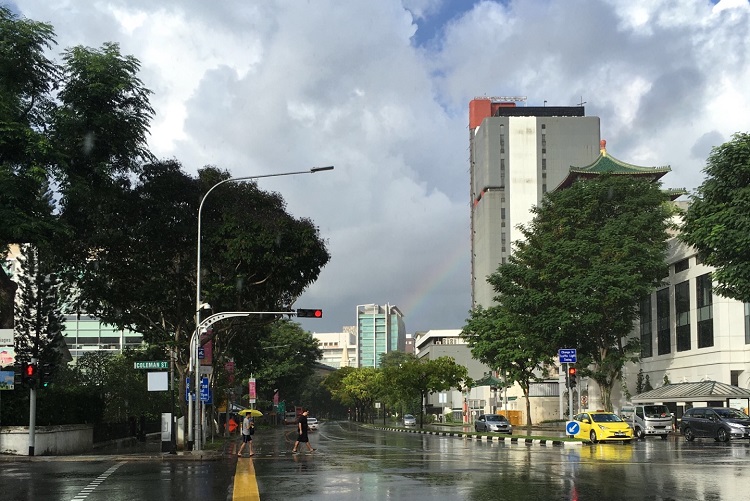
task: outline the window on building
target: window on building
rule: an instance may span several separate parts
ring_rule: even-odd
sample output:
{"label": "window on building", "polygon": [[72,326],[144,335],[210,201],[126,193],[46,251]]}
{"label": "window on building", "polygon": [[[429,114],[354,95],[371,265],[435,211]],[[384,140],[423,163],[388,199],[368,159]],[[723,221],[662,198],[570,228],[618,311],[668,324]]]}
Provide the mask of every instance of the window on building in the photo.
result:
{"label": "window on building", "polygon": [[698,348],[710,347],[714,345],[712,308],[712,279],[711,272],[700,276],[696,278],[697,299],[698,333]]}
{"label": "window on building", "polygon": [[542,186],[542,193],[547,193],[547,186],[548,185],[544,184]]}
{"label": "window on building", "polygon": [[670,295],[669,288],[665,288],[657,291],[656,295],[657,317],[657,351],[658,355],[663,355],[671,353],[670,324]]}
{"label": "window on building", "polygon": [[674,273],[678,273],[689,270],[689,259],[684,259],[674,263]]}
{"label": "window on building", "polygon": [[690,301],[689,282],[685,281],[675,285],[676,328],[676,348],[678,352],[683,351],[691,350],[690,316]]}
{"label": "window on building", "polygon": [[651,300],[651,296],[649,295],[641,300],[640,305],[640,332],[641,354],[641,358],[647,358],[653,356],[652,337],[652,323]]}
{"label": "window on building", "polygon": [[546,171],[547,167],[547,160],[546,158],[542,158],[541,163],[542,167],[542,171]]}

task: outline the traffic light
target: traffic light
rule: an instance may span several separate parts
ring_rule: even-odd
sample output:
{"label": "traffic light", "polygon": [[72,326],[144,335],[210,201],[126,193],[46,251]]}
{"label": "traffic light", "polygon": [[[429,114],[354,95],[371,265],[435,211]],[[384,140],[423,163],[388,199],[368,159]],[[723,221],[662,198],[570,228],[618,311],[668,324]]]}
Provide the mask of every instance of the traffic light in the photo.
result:
{"label": "traffic light", "polygon": [[35,363],[27,363],[22,363],[22,368],[21,377],[23,385],[29,387],[35,387],[37,378],[38,368]]}
{"label": "traffic light", "polygon": [[303,317],[322,318],[323,314],[321,309],[297,309],[296,312],[297,317]]}
{"label": "traffic light", "polygon": [[568,380],[569,386],[570,388],[575,387],[577,383],[576,378],[576,368],[574,367],[569,367],[568,370]]}
{"label": "traffic light", "polygon": [[39,387],[44,388],[48,387],[52,382],[52,368],[51,364],[44,363],[40,366],[38,371],[39,381]]}

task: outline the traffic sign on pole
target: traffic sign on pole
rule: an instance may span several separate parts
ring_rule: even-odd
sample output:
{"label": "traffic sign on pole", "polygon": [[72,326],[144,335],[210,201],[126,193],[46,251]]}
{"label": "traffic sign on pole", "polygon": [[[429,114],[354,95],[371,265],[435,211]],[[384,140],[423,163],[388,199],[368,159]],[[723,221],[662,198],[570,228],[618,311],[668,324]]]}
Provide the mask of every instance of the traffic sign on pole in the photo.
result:
{"label": "traffic sign on pole", "polygon": [[559,363],[577,363],[577,349],[559,349],[558,353]]}

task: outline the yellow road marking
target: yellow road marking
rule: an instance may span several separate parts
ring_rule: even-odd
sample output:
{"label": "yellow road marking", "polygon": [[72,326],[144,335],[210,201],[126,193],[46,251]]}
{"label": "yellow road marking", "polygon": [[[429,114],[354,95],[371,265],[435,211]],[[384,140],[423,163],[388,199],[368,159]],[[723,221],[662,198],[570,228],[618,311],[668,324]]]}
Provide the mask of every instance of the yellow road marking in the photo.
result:
{"label": "yellow road marking", "polygon": [[259,501],[260,497],[252,458],[238,458],[234,480],[232,501]]}

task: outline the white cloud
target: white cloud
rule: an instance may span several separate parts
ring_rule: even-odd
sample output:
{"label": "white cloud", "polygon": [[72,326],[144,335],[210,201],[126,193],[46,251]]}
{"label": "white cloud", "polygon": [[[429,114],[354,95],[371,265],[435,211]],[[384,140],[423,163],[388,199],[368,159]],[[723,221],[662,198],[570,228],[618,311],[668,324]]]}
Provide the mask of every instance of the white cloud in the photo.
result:
{"label": "white cloud", "polygon": [[[527,95],[529,105],[571,105],[585,100],[587,114],[599,116],[609,152],[625,162],[672,166],[673,172],[664,179],[667,186],[693,188],[702,182],[701,170],[710,149],[746,126],[750,109],[746,89],[750,88],[750,8],[746,0],[531,0],[522,2],[480,1],[467,11],[443,0],[261,1],[146,0],[68,1],[20,0],[17,6],[25,16],[54,24],[61,50],[77,43],[95,47],[112,40],[142,62],[142,79],[154,93],[152,103],[156,110],[151,143],[157,156],[178,158],[190,171],[210,162],[238,176],[307,169],[312,166],[336,164],[335,171],[303,177],[263,179],[260,187],[281,192],[296,215],[314,218],[328,242],[334,259],[298,304],[325,308],[324,321],[307,321],[306,328],[329,332],[354,323],[355,305],[374,302],[395,304],[405,310],[408,331],[462,327],[469,305],[468,101],[479,95]],[[415,46],[416,23],[445,22],[430,44]]]}

